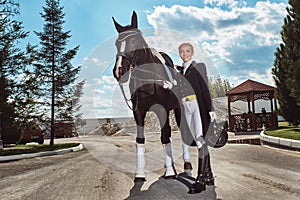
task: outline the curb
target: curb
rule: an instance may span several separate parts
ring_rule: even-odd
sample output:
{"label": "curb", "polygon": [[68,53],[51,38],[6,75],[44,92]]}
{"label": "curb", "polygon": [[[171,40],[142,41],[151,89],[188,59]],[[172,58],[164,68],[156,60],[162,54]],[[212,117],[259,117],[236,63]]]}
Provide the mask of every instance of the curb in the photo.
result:
{"label": "curb", "polygon": [[260,138],[262,145],[268,145],[276,147],[283,148],[291,150],[300,151],[300,141],[298,140],[294,140],[290,139],[280,138],[272,136],[267,136],[269,135],[264,134],[264,131],[261,131],[260,136]]}
{"label": "curb", "polygon": [[84,145],[80,144],[78,146],[70,148],[59,150],[43,152],[35,153],[22,154],[7,156],[0,156],[0,162],[15,161],[15,160],[26,159],[30,158],[46,156],[59,155],[72,152],[76,152],[82,150]]}
{"label": "curb", "polygon": [[231,144],[246,144],[259,145],[261,144],[260,139],[261,138],[242,138],[238,139],[228,139],[228,142],[226,143]]}
{"label": "curb", "polygon": [[260,138],[258,133],[256,134],[245,134],[247,135],[241,134],[237,134],[233,132],[229,132],[228,135],[228,144],[245,144],[260,145]]}

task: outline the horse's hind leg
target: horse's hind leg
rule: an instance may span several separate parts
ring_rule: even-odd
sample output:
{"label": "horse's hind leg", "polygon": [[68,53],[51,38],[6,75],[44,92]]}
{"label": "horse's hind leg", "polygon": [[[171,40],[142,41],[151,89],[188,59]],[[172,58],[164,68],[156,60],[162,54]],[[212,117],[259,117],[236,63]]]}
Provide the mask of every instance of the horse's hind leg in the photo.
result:
{"label": "horse's hind leg", "polygon": [[145,181],[146,176],[145,169],[145,154],[144,156],[145,148],[144,128],[144,119],[146,115],[146,112],[136,111],[135,110],[134,115],[137,126],[136,148],[136,163],[135,180],[133,181],[137,182],[141,181]]}
{"label": "horse's hind leg", "polygon": [[166,170],[164,176],[166,178],[173,178],[176,176],[176,172],[174,166],[172,154],[172,143],[170,139],[171,135],[171,128],[169,124],[169,112],[167,112],[162,106],[158,106],[156,107],[158,108],[154,109],[159,119],[161,128],[161,140],[163,147],[165,159],[165,166]]}

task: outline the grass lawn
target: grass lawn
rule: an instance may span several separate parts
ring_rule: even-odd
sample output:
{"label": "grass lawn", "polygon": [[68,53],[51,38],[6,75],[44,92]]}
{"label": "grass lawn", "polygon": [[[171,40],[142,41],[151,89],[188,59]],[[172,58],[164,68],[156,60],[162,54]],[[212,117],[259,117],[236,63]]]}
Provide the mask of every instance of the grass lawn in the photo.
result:
{"label": "grass lawn", "polygon": [[37,145],[33,144],[23,145],[15,145],[3,148],[3,150],[0,150],[0,156],[4,156],[21,154],[30,153],[36,153],[40,152],[51,151],[69,148],[75,147],[79,145],[81,143],[65,143],[63,144],[56,144],[52,146],[48,145],[49,144]]}
{"label": "grass lawn", "polygon": [[271,136],[284,138],[296,140],[300,140],[300,126],[289,126],[287,122],[280,122],[279,124],[279,128],[275,130],[271,130],[265,131],[265,134]]}

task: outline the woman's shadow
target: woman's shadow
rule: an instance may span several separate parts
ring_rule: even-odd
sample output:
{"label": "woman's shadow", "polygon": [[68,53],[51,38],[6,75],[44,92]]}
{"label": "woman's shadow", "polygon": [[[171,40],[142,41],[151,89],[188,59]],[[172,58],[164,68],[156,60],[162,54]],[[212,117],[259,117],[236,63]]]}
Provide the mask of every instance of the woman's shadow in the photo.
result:
{"label": "woman's shadow", "polygon": [[184,173],[178,174],[176,179],[166,179],[161,177],[156,181],[146,190],[141,191],[142,185],[143,187],[144,182],[135,182],[134,186],[130,191],[130,195],[125,200],[138,200],[142,199],[153,200],[170,199],[174,200],[178,199],[192,199],[213,200],[217,200],[217,195],[215,191],[215,186],[207,186],[205,191],[195,194],[189,194],[188,192],[190,188],[195,181],[195,178],[188,176]]}

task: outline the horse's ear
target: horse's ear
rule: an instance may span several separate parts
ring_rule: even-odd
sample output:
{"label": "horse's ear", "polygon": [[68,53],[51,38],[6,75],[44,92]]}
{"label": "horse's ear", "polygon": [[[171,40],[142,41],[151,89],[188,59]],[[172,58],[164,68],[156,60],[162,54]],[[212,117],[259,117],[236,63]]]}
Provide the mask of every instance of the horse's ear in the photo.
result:
{"label": "horse's ear", "polygon": [[115,27],[119,34],[121,32],[123,27],[115,21],[114,17],[112,17]]}
{"label": "horse's ear", "polygon": [[137,23],[137,15],[135,11],[134,10],[132,15],[131,22],[131,27],[135,29],[137,29],[138,24]]}

